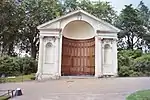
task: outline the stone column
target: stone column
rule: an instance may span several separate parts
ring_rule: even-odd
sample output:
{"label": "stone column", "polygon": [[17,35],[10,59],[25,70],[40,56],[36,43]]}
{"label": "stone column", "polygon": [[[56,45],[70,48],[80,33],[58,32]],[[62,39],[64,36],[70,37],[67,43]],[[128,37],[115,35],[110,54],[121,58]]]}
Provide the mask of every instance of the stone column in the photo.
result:
{"label": "stone column", "polygon": [[97,36],[95,38],[95,77],[101,77],[102,75],[102,60],[101,62],[102,58],[101,51],[102,53],[101,48],[102,48],[101,43],[101,38]]}
{"label": "stone column", "polygon": [[100,70],[99,68],[100,72],[100,75],[98,76],[102,77],[103,73],[102,58],[102,38],[99,37],[99,66]]}
{"label": "stone column", "polygon": [[61,46],[60,41],[61,41],[60,36],[55,36],[56,40],[56,44],[55,42],[56,46],[55,51],[56,51],[56,55],[55,60],[56,60],[55,65],[56,68],[57,66],[57,71],[56,76],[60,76],[61,75],[60,71],[61,73],[60,65],[61,61],[60,63],[61,59],[60,61],[61,56],[60,53],[61,48],[60,50],[60,44]]}
{"label": "stone column", "polygon": [[117,39],[113,39],[113,59],[114,57],[113,61],[113,65],[114,69],[113,67],[114,71],[114,75],[117,76],[118,72],[118,65],[117,52]]}
{"label": "stone column", "polygon": [[59,57],[58,55],[59,59],[59,67],[58,65],[59,68],[59,72],[58,70],[60,77],[61,75],[61,69],[62,57],[62,34],[60,32],[59,41],[59,51],[58,49],[59,53]]}
{"label": "stone column", "polygon": [[98,40],[96,35],[95,40],[95,77],[98,77]]}
{"label": "stone column", "polygon": [[42,78],[42,73],[43,59],[43,40],[44,36],[41,36],[39,37],[40,39],[39,52],[38,65],[38,70],[36,74],[36,78],[39,80],[43,79]]}

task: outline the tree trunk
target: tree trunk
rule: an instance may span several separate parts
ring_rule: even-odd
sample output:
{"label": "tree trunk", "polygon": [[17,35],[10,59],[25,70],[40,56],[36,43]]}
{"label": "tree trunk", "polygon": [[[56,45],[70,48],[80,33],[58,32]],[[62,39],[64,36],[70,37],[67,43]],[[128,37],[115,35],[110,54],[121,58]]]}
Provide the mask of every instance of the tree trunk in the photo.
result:
{"label": "tree trunk", "polygon": [[130,36],[128,34],[127,39],[127,49],[131,49],[131,47]]}
{"label": "tree trunk", "polygon": [[36,47],[34,43],[31,43],[31,57],[35,59],[36,59],[36,54],[37,52]]}
{"label": "tree trunk", "polygon": [[12,41],[9,45],[7,54],[10,56],[13,56],[14,52],[13,42]]}
{"label": "tree trunk", "polygon": [[131,50],[134,50],[134,36],[132,31],[132,35],[131,33],[132,36],[131,41]]}

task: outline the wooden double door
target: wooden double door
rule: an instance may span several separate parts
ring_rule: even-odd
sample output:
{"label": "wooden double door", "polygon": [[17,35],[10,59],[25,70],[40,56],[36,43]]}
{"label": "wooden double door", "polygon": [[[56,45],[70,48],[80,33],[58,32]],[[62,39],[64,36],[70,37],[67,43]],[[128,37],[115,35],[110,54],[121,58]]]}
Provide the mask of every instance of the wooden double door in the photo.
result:
{"label": "wooden double door", "polygon": [[74,76],[81,75],[94,75],[95,73],[95,40],[93,37],[92,39],[80,40],[70,39],[63,37],[62,46],[62,61],[61,72],[62,76],[65,75],[76,75]]}

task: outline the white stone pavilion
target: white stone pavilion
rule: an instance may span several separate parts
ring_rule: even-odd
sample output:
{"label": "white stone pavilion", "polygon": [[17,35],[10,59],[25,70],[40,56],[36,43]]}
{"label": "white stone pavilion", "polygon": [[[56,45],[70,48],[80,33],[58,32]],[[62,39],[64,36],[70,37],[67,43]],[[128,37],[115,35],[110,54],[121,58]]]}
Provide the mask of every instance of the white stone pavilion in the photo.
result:
{"label": "white stone pavilion", "polygon": [[76,10],[76,11],[69,13],[68,14],[47,22],[43,24],[38,26],[40,33],[39,59],[37,75],[38,79],[51,78],[55,77],[56,76],[87,76],[100,77],[104,75],[107,75],[116,76],[118,71],[116,70],[118,69],[117,62],[117,34],[120,30],[119,29],[104,21],[82,10]]}

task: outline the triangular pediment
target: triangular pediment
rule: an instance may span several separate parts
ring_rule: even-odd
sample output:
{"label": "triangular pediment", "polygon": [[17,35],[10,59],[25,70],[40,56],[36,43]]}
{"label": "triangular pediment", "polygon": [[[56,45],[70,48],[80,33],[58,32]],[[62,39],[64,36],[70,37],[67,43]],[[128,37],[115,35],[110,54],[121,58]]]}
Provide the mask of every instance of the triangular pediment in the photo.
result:
{"label": "triangular pediment", "polygon": [[[66,24],[74,20],[85,20],[89,22],[89,24],[90,24],[95,28],[97,28],[94,30],[98,30],[108,32],[117,33],[121,30],[108,23],[88,13],[82,10],[77,10],[72,12],[71,12],[65,15],[60,17],[47,22],[43,24],[38,26],[37,28],[40,30],[41,29],[61,29],[59,28],[63,29],[64,28]],[[82,16],[83,17],[82,19],[78,18]]]}

